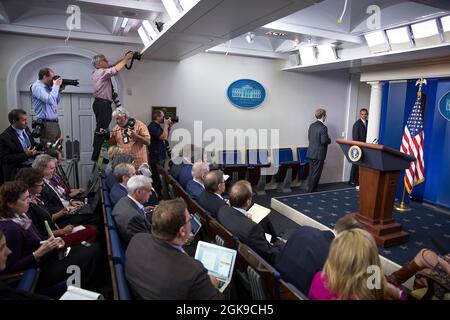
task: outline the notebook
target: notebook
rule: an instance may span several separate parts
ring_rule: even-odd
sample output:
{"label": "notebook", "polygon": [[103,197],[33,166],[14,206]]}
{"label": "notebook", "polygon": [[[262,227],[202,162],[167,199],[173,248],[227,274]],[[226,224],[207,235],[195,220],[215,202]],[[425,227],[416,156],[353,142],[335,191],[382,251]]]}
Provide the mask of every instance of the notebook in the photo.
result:
{"label": "notebook", "polygon": [[60,300],[104,300],[104,297],[100,294],[99,293],[87,290],[73,286],[68,286],[67,291],[61,296]]}
{"label": "notebook", "polygon": [[250,213],[252,217],[252,221],[253,221],[256,223],[258,223],[268,215],[271,211],[271,209],[264,207],[255,203],[254,203],[250,209],[249,208],[248,213]]}
{"label": "notebook", "polygon": [[198,214],[194,214],[191,222],[192,228],[191,232],[193,236],[196,236],[200,229],[201,229],[202,225],[200,221],[200,218],[196,215]]}
{"label": "notebook", "polygon": [[226,289],[231,281],[232,276],[237,253],[237,251],[232,249],[227,248],[213,244],[201,241],[199,241],[197,247],[195,255],[195,259],[200,261],[208,271],[208,274],[217,277],[219,280],[219,284],[218,289],[221,293]]}

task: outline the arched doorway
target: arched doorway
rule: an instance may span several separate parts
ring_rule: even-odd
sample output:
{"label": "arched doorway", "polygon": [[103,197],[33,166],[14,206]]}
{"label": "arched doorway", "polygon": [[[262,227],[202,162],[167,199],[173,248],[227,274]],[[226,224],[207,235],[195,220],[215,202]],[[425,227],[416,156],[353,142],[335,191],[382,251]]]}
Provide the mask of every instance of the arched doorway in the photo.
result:
{"label": "arched doorway", "polygon": [[[80,87],[67,86],[62,96],[58,109],[60,126],[65,140],[78,140],[80,144],[80,159],[78,163],[80,186],[86,186],[92,171],[93,164],[91,160],[93,135],[95,128],[95,119],[92,109],[92,86],[90,78],[92,72],[91,57],[98,53],[84,49],[72,47],[53,47],[36,51],[20,59],[10,70],[7,81],[8,103],[8,109],[21,108],[27,111],[30,116],[30,127],[34,112],[31,107],[31,97],[29,89],[32,83],[36,81],[39,69],[43,67],[50,67],[63,78],[72,79],[79,79]],[[120,81],[113,79],[114,86],[120,91]],[[72,184],[75,176],[71,174]],[[72,174],[76,171],[72,169]]]}

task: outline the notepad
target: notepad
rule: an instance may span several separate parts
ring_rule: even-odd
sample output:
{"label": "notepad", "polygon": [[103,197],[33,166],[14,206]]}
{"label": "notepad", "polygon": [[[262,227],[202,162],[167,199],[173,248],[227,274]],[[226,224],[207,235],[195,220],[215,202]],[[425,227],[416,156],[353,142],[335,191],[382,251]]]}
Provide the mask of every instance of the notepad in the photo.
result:
{"label": "notepad", "polygon": [[104,300],[104,297],[100,294],[99,293],[87,290],[73,286],[68,286],[67,291],[61,296],[60,300]]}
{"label": "notepad", "polygon": [[255,221],[253,222],[258,223],[268,215],[271,211],[272,210],[255,203],[248,211],[251,215],[252,221]]}
{"label": "notepad", "polygon": [[84,226],[80,225],[78,226],[77,226],[73,228],[71,234],[72,232],[72,234],[86,229]]}

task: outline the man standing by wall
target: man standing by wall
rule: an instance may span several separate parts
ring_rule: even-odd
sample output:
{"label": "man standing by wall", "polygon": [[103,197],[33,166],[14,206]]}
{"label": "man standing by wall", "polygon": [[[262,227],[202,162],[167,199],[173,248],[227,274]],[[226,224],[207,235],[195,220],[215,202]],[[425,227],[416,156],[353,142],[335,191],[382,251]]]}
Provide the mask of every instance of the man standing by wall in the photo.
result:
{"label": "man standing by wall", "polygon": [[[95,132],[100,133],[108,129],[110,123],[112,118],[112,110],[111,106],[113,99],[113,89],[111,79],[111,77],[116,75],[127,63],[133,57],[133,53],[129,52],[119,61],[114,66],[109,66],[108,61],[104,55],[97,55],[92,58],[92,63],[95,68],[91,76],[93,84],[93,95],[95,99],[93,105],[93,109],[96,119],[96,127]],[[94,134],[92,159],[95,163],[98,159],[104,138],[101,134]]]}
{"label": "man standing by wall", "polygon": [[[352,131],[352,140],[366,142],[368,117],[368,111],[366,108],[362,108],[359,113],[360,118],[354,123]],[[350,179],[349,184],[354,185],[359,185],[359,166],[354,164],[353,163],[351,170]]]}
{"label": "man standing by wall", "polygon": [[38,80],[34,82],[31,88],[32,98],[31,102],[36,114],[38,120],[42,121],[43,125],[41,131],[40,142],[44,145],[48,142],[54,143],[61,135],[61,130],[58,121],[58,107],[61,97],[61,92],[64,88],[62,85],[62,79],[60,78],[54,80],[55,74],[53,70],[47,67],[39,70],[38,76]]}
{"label": "man standing by wall", "polygon": [[311,124],[309,128],[308,133],[309,146],[307,152],[307,157],[309,160],[310,171],[308,187],[308,192],[312,192],[316,191],[321,175],[323,169],[324,161],[326,157],[328,145],[332,142],[329,136],[327,128],[324,124],[326,117],[326,110],[320,108],[315,111],[315,116],[317,121]]}

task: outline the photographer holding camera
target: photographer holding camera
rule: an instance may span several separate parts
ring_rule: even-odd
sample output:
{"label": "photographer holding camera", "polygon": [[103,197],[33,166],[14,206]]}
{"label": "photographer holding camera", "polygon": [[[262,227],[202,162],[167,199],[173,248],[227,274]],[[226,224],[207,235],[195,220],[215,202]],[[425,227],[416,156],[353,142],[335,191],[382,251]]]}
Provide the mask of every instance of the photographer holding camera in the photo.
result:
{"label": "photographer holding camera", "polygon": [[163,110],[155,110],[152,115],[152,122],[148,126],[148,130],[151,136],[151,142],[149,148],[150,163],[153,165],[158,164],[163,167],[165,162],[167,152],[166,151],[166,144],[168,144],[168,140],[171,127],[173,123],[172,119],[169,117],[165,117]]}
{"label": "photographer holding camera", "polygon": [[0,160],[3,173],[3,177],[5,181],[10,181],[14,180],[16,174],[22,167],[30,167],[37,154],[42,153],[42,146],[35,142],[28,126],[27,119],[27,113],[21,109],[14,109],[8,113],[8,119],[11,125],[0,135]]}
{"label": "photographer holding camera", "polygon": [[117,124],[113,127],[109,141],[109,145],[116,145],[120,147],[124,153],[132,155],[135,159],[133,164],[137,170],[143,163],[148,163],[147,151],[147,147],[150,143],[150,135],[144,123],[129,117],[129,111],[122,107],[118,107],[111,113]]}
{"label": "photographer holding camera", "polygon": [[61,130],[58,121],[58,107],[61,97],[61,93],[64,88],[62,84],[63,79],[59,78],[55,78],[55,74],[53,70],[47,67],[39,70],[38,79],[31,87],[31,91],[32,97],[31,102],[36,114],[37,120],[42,123],[42,126],[40,134],[40,141],[43,145],[49,142],[53,144],[61,135]]}
{"label": "photographer holding camera", "polygon": [[95,99],[93,105],[93,109],[96,119],[96,126],[93,144],[93,152],[91,160],[95,162],[98,160],[102,144],[104,140],[103,132],[107,130],[111,121],[111,116],[112,110],[111,105],[113,101],[113,88],[111,80],[111,77],[116,75],[121,70],[125,67],[129,60],[133,58],[133,52],[128,52],[123,58],[112,66],[111,67],[104,55],[97,55],[92,58],[92,63],[95,68],[91,76],[93,84],[93,94]]}

